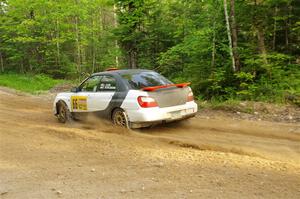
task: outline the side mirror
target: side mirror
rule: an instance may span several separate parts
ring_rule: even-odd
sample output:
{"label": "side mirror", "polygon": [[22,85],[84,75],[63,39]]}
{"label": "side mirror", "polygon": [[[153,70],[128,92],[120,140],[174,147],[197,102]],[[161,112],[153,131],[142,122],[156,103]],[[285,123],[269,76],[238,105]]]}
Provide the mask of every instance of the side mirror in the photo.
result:
{"label": "side mirror", "polygon": [[80,91],[81,90],[77,87],[73,87],[71,90],[71,92],[72,92],[76,93]]}

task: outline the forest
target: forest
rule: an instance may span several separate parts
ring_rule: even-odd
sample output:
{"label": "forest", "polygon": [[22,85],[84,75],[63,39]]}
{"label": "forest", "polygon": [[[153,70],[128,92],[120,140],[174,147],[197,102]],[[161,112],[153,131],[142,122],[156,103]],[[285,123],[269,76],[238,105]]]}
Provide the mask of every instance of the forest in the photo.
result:
{"label": "forest", "polygon": [[84,78],[90,73],[102,71],[110,67],[125,68],[141,68],[155,70],[175,82],[190,82],[196,96],[201,100],[214,100],[223,101],[232,99],[273,102],[298,102],[300,95],[300,0],[295,0],[0,0],[0,70],[2,74],[26,74],[37,75],[44,74],[55,79],[71,79]]}

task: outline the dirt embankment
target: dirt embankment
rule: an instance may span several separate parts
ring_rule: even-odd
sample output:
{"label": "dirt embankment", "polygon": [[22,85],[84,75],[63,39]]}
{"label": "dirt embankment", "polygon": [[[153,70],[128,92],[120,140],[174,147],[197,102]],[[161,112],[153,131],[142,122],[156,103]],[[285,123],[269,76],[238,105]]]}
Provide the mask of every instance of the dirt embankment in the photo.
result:
{"label": "dirt embankment", "polygon": [[83,123],[74,122],[65,125],[58,123],[52,113],[52,102],[53,95],[47,94],[39,96],[34,96],[19,94],[1,89],[0,94],[0,198],[151,198],[300,198],[300,124],[296,122],[292,123],[282,123],[262,121],[252,121],[228,117],[226,114],[212,115],[201,114],[191,120],[157,127],[145,130],[133,131],[112,127],[110,123],[93,118]]}

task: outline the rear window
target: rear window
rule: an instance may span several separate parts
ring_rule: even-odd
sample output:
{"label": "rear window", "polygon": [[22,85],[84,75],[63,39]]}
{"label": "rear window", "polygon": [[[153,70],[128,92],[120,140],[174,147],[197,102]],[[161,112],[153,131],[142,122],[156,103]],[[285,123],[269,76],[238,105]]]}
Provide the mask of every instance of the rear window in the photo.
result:
{"label": "rear window", "polygon": [[164,85],[171,84],[173,83],[161,75],[155,72],[147,71],[144,72],[130,73],[121,74],[122,77],[128,82],[132,89],[141,89],[146,87],[159,86]]}

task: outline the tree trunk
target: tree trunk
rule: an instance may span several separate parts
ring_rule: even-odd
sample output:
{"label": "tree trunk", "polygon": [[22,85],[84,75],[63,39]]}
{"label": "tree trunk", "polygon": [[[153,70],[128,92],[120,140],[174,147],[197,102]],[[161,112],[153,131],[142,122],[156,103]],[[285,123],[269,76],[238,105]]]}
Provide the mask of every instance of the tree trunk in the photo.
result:
{"label": "tree trunk", "polygon": [[276,47],[276,39],[277,25],[277,18],[276,20],[278,9],[276,5],[275,10],[274,14],[275,12],[274,16],[276,18],[274,18],[273,33],[272,48],[274,51]]}
{"label": "tree trunk", "polygon": [[[117,25],[117,18],[116,7],[114,4],[114,16],[113,14],[114,18],[113,19],[114,23],[114,27],[117,28],[118,23]],[[119,58],[117,54],[115,57],[115,62],[117,69],[119,66]],[[115,46],[116,50],[119,49],[118,42],[116,38],[115,42]]]}
{"label": "tree trunk", "polygon": [[4,70],[4,65],[2,53],[0,51],[0,59],[1,71],[3,74]]}
{"label": "tree trunk", "polygon": [[234,60],[233,53],[232,44],[231,35],[230,26],[228,14],[227,9],[227,0],[224,0],[224,10],[226,23],[227,33],[229,44],[229,50],[230,56],[232,60],[232,67],[234,72],[236,71],[235,58]]}
{"label": "tree trunk", "polygon": [[24,59],[22,57],[21,64],[21,71],[19,72],[24,73]]}
{"label": "tree trunk", "polygon": [[92,45],[92,73],[96,72],[95,71],[96,56],[96,52],[94,51],[96,51],[95,42],[95,35],[94,31],[95,21],[93,17],[92,19],[92,42],[93,40]]}
{"label": "tree trunk", "polygon": [[96,54],[95,49],[94,47],[92,58],[92,73],[96,72],[95,71],[96,58]]}
{"label": "tree trunk", "polygon": [[60,39],[59,30],[59,22],[57,17],[56,22],[56,45],[57,57],[57,61],[56,65],[59,66],[60,66],[60,50],[59,37]]}
{"label": "tree trunk", "polygon": [[76,39],[75,37],[76,43],[76,57],[77,69],[77,73],[80,73],[81,71],[81,60],[80,45],[79,31],[78,22],[78,16],[75,16],[75,35]]}
{"label": "tree trunk", "polygon": [[132,69],[136,69],[137,67],[136,52],[133,50],[131,50],[129,54],[129,67]]}
{"label": "tree trunk", "polygon": [[285,41],[286,51],[289,51],[289,30],[291,21],[290,17],[291,19],[290,15],[291,17],[291,10],[292,8],[290,4],[289,4],[287,8],[288,10],[288,17],[285,21]]}
{"label": "tree trunk", "polygon": [[[258,47],[264,64],[268,64],[267,57],[267,51],[265,45],[265,39],[263,27],[262,22],[254,16],[253,21],[254,26],[256,34],[257,34],[258,43]],[[257,0],[255,0],[255,6],[257,7],[259,6]]]}
{"label": "tree trunk", "polygon": [[34,56],[34,54],[33,50],[28,51],[30,52],[28,59],[29,69],[31,72],[33,70],[33,66],[31,62],[31,58],[32,60]]}
{"label": "tree trunk", "polygon": [[230,0],[230,13],[231,23],[232,41],[232,45],[233,55],[235,63],[235,71],[240,71],[240,61],[238,51],[238,41],[237,30],[235,16],[235,0]]}
{"label": "tree trunk", "polygon": [[288,28],[288,22],[286,19],[285,24],[285,47],[287,50],[289,45],[288,32],[289,32],[288,30],[289,26]]}
{"label": "tree trunk", "polygon": [[[85,66],[86,64],[86,50],[83,45],[80,45],[80,53],[81,57],[79,58],[81,58],[81,62],[80,62],[82,66]],[[82,69],[81,70],[82,72]]]}
{"label": "tree trunk", "polygon": [[265,40],[264,33],[261,27],[260,26],[256,27],[256,28],[258,40],[258,45],[261,55],[263,59],[264,64],[268,64],[267,57],[267,53],[265,45]]}
{"label": "tree trunk", "polygon": [[212,51],[211,66],[211,72],[213,73],[215,70],[215,61],[216,47],[216,43],[215,45],[216,39],[216,29],[215,31],[216,27],[216,22],[214,17],[213,28],[213,36],[212,47]]}

